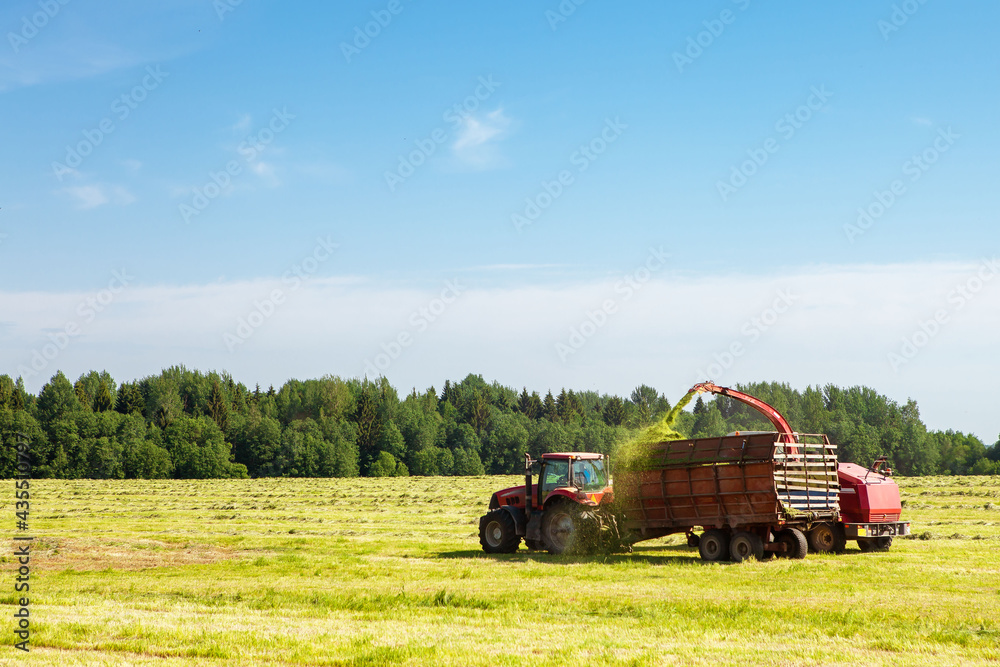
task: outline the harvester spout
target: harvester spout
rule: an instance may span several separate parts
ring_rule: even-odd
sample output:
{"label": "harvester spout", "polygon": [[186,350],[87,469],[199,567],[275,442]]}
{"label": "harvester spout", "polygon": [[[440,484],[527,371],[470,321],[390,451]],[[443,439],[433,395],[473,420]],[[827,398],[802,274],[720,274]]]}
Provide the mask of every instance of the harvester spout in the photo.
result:
{"label": "harvester spout", "polygon": [[712,393],[729,397],[752,407],[765,416],[782,436],[783,441],[789,443],[795,442],[795,435],[791,427],[782,415],[774,408],[765,402],[742,392],[728,388],[719,386],[711,382],[703,382],[693,386],[690,392],[701,393]]}

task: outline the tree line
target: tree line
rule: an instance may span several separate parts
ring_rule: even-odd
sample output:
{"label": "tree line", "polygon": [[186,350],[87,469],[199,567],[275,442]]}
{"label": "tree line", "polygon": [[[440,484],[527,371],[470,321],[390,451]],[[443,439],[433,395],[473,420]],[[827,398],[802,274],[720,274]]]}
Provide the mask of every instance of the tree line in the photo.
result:
{"label": "tree line", "polygon": [[[558,394],[521,391],[470,374],[463,381],[400,396],[385,378],[288,380],[280,389],[249,388],[226,373],[196,371],[175,365],[154,376],[119,384],[106,372],[90,371],[72,382],[59,371],[34,395],[26,391],[22,380],[0,374],[0,431],[5,445],[0,452],[0,477],[14,477],[16,465],[14,442],[23,437],[31,443],[34,476],[58,478],[143,478],[320,477],[511,474],[522,471],[525,452],[535,457],[551,451],[591,451],[609,453],[666,414],[671,406],[666,396],[643,384],[627,397],[562,389]],[[840,459],[867,465],[878,455],[886,455],[898,473],[909,475],[946,474],[1000,474],[1000,441],[988,447],[975,436],[953,431],[927,431],[914,400],[900,405],[867,387],[808,387],[802,392],[780,383],[754,383],[737,387],[772,404],[799,433],[827,433],[839,447]],[[698,398],[692,411],[682,412],[674,428],[687,437],[710,437],[738,430],[773,430],[756,411],[727,397]]]}

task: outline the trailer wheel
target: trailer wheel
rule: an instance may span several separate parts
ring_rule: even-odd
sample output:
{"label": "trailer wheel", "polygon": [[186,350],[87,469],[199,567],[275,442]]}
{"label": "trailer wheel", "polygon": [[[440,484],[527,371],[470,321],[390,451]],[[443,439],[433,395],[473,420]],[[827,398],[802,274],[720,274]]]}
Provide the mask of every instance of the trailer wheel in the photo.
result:
{"label": "trailer wheel", "polygon": [[513,553],[517,551],[522,538],[516,534],[516,528],[514,518],[507,512],[501,509],[495,509],[480,518],[480,542],[484,551],[488,553]]}
{"label": "trailer wheel", "polygon": [[740,562],[752,558],[759,561],[763,559],[764,549],[763,541],[759,535],[749,532],[741,531],[734,534],[731,539],[729,553],[733,562]]}
{"label": "trailer wheel", "polygon": [[786,558],[802,559],[808,554],[808,544],[805,535],[798,529],[789,527],[779,531],[775,537],[775,541],[784,543],[787,547],[787,551],[779,555]]}
{"label": "trailer wheel", "polygon": [[813,552],[823,553],[827,553],[835,550],[836,540],[835,532],[833,526],[827,523],[821,523],[814,526],[815,527],[807,533],[809,550]]}
{"label": "trailer wheel", "polygon": [[706,561],[717,561],[724,560],[729,554],[729,536],[724,532],[718,529],[711,529],[706,531],[700,536],[699,545],[699,552],[702,559]]}

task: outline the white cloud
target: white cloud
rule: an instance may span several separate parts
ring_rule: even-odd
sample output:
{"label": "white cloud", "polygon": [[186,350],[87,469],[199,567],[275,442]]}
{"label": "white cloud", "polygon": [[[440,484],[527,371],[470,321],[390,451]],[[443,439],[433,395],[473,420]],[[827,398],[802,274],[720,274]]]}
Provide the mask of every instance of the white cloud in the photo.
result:
{"label": "white cloud", "polygon": [[77,208],[83,210],[92,209],[110,203],[121,206],[133,203],[136,198],[125,188],[116,184],[110,186],[99,184],[93,185],[75,186],[66,188],[62,190],[75,199]]}
{"label": "white cloud", "polygon": [[252,125],[252,118],[250,114],[244,114],[235,124],[230,127],[232,131],[237,134],[244,134],[250,130]]}
{"label": "white cloud", "polygon": [[[82,331],[44,370],[25,380],[34,392],[60,367],[72,377],[92,368],[105,368],[121,379],[139,378],[176,362],[203,369],[227,369],[244,382],[279,385],[290,377],[359,376],[383,355],[385,375],[402,391],[459,379],[471,372],[517,387],[594,389],[624,395],[643,382],[675,398],[716,369],[720,385],[771,379],[802,389],[811,384],[868,385],[900,402],[914,398],[930,428],[970,431],[991,442],[1000,430],[1000,421],[988,392],[969,392],[970,379],[1000,374],[1000,356],[995,353],[995,333],[1000,327],[1000,274],[969,263],[927,263],[886,266],[831,266],[771,275],[704,276],[656,276],[636,290],[623,280],[494,288],[472,287],[473,275],[457,275],[461,295],[450,303],[440,300],[445,283],[424,288],[386,286],[352,277],[312,279],[298,287],[280,278],[190,286],[129,287],[88,324],[76,314],[87,293],[0,293],[0,310],[8,322],[0,363],[9,372],[31,363],[32,353],[50,341],[44,332],[76,320]],[[918,341],[914,355],[894,371],[887,355],[900,352],[903,338]],[[253,333],[230,353],[223,335],[235,335],[242,319]],[[585,344],[561,360],[556,344],[574,345],[574,329]],[[267,304],[275,289],[282,291],[282,304]],[[408,346],[399,346],[400,334],[408,334]],[[613,314],[600,314],[610,300]],[[778,301],[790,294],[791,305]],[[943,313],[943,323],[931,324]]]}
{"label": "white cloud", "polygon": [[496,144],[506,135],[512,123],[501,107],[496,110],[482,116],[470,115],[465,117],[452,146],[453,155],[463,164],[479,169],[483,169],[495,166],[500,162]]}

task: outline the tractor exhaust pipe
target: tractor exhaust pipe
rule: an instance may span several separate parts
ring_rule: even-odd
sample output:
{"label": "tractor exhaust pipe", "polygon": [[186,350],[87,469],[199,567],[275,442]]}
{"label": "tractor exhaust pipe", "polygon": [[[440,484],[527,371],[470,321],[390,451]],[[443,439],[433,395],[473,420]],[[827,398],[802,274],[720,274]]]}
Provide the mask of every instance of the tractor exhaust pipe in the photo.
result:
{"label": "tractor exhaust pipe", "polygon": [[525,453],[525,506],[526,518],[531,518],[533,511],[533,501],[532,478],[531,469],[532,461],[529,453]]}

